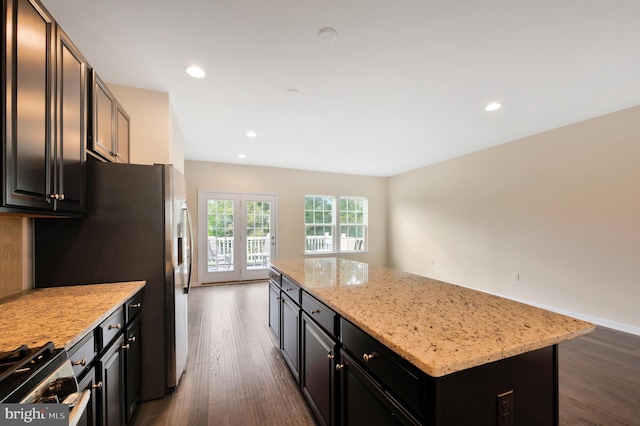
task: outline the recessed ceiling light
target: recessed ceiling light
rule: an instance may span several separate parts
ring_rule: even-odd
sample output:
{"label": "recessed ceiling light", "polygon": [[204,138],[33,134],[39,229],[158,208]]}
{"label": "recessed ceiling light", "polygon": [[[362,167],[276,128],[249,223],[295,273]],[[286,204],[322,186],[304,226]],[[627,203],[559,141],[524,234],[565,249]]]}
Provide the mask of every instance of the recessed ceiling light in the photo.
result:
{"label": "recessed ceiling light", "polygon": [[251,138],[255,138],[257,135],[258,134],[254,131],[248,131],[247,133],[246,131],[246,136]]}
{"label": "recessed ceiling light", "polygon": [[244,154],[240,154],[239,153],[238,158],[243,159],[245,159],[247,156]]}
{"label": "recessed ceiling light", "polygon": [[324,27],[326,28],[322,28],[318,33],[318,36],[319,40],[325,43],[333,43],[337,38],[337,34],[336,30],[330,27]]}
{"label": "recessed ceiling light", "polygon": [[191,76],[195,78],[201,78],[205,77],[205,73],[200,67],[196,66],[190,66],[186,68],[186,72]]}
{"label": "recessed ceiling light", "polygon": [[300,95],[300,91],[297,89],[289,89],[285,92],[289,95],[295,97]]}
{"label": "recessed ceiling light", "polygon": [[489,103],[485,108],[486,111],[494,111],[499,109],[503,106],[501,104],[496,102],[491,102],[493,103]]}

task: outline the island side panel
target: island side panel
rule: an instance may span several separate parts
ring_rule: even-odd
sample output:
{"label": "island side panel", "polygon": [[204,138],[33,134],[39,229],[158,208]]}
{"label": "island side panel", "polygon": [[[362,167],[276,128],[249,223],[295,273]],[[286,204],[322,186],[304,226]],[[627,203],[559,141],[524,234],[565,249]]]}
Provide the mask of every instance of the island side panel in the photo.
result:
{"label": "island side panel", "polygon": [[552,346],[440,377],[436,379],[436,425],[441,426],[468,424],[479,426],[511,425],[515,424],[523,426],[559,425],[558,362],[558,352],[557,345]]}

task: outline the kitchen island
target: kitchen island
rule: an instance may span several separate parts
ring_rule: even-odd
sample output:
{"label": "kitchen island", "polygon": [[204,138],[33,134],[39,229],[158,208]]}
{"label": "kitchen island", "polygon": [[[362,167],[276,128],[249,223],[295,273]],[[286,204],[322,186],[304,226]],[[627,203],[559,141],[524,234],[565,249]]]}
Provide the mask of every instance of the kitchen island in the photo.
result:
{"label": "kitchen island", "polygon": [[[315,359],[305,352],[305,327],[309,319],[323,316],[322,308],[304,311],[304,298],[307,294],[335,315],[335,328],[316,322],[335,346],[327,356],[340,375],[335,381],[339,388],[333,410],[322,423],[350,423],[373,412],[372,419],[379,419],[390,409],[393,418],[403,423],[433,424],[437,425],[454,424],[557,424],[558,420],[557,344],[591,332],[595,326],[589,323],[486,293],[395,270],[337,258],[317,258],[302,260],[279,260],[271,262],[274,272],[281,275],[281,296],[284,306],[292,306],[289,288],[298,286],[301,293],[300,366],[299,379],[304,392],[306,385],[305,370],[313,370],[304,359]],[[368,387],[371,398],[350,395]],[[374,401],[383,399],[380,413],[373,409]],[[286,315],[282,315],[281,334],[286,328]],[[287,345],[283,335],[281,347]],[[368,402],[359,408],[364,399]]]}

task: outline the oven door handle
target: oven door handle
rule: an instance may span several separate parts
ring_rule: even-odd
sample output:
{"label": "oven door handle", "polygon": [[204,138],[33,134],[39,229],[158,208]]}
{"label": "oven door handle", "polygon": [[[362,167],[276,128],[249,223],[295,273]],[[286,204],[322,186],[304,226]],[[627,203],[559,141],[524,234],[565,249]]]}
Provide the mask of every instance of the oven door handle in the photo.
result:
{"label": "oven door handle", "polygon": [[85,411],[91,397],[91,390],[87,389],[82,392],[69,416],[69,426],[77,426],[77,425]]}

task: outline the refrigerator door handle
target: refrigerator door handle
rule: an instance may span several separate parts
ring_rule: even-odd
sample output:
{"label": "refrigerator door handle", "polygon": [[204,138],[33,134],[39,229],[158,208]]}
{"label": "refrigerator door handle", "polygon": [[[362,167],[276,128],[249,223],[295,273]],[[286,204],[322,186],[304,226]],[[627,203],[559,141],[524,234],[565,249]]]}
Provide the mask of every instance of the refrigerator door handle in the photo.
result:
{"label": "refrigerator door handle", "polygon": [[185,201],[184,207],[186,211],[186,231],[188,240],[189,250],[187,257],[188,257],[188,269],[187,286],[184,290],[184,293],[187,294],[190,292],[191,281],[192,269],[193,247],[193,232],[191,222],[191,218],[190,211]]}

